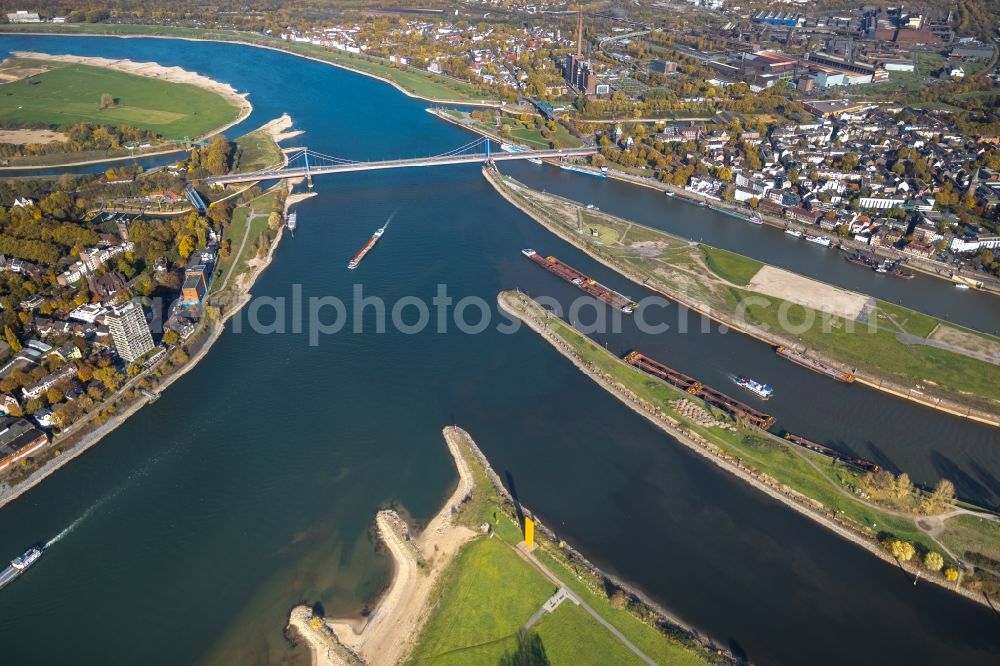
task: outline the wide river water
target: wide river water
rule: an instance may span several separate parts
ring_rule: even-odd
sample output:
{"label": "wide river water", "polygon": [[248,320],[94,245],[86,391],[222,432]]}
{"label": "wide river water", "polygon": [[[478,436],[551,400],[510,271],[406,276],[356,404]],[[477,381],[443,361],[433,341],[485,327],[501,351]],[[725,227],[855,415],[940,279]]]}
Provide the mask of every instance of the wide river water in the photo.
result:
{"label": "wide river water", "polygon": [[[399,504],[419,523],[434,512],[456,479],[439,430],[453,421],[467,428],[528,507],[601,565],[631,581],[686,621],[759,663],[995,663],[1000,655],[1000,626],[994,613],[929,584],[920,584],[684,450],[585,378],[531,331],[466,333],[454,329],[376,333],[370,307],[360,335],[346,330],[310,346],[307,334],[252,332],[242,314],[199,365],[100,444],[0,512],[0,553],[13,555],[36,542],[59,538],[36,567],[0,593],[0,640],[9,663],[306,663],[306,653],[290,648],[282,633],[288,610],[300,601],[321,602],[328,614],[357,614],[386,585],[391,567],[371,539],[372,516],[380,506]],[[317,196],[299,206],[299,233],[284,238],[253,294],[288,298],[299,284],[304,297],[334,295],[350,303],[356,285],[391,304],[410,294],[429,301],[443,284],[454,299],[479,295],[492,305],[497,291],[515,287],[569,302],[578,292],[523,260],[522,246],[556,254],[626,294],[647,295],[542,229],[499,197],[473,165],[318,177]],[[628,319],[621,333],[599,337],[613,351],[642,350],[721,388],[736,371],[765,379],[778,389],[768,408],[788,430],[870,457],[928,483],[946,475],[970,499],[1000,504],[999,432],[855,387],[845,387],[783,361],[761,344],[711,327],[707,333],[645,335]],[[467,142],[470,135],[425,113],[425,105],[382,83],[284,54],[234,45],[147,39],[2,36],[0,49],[124,57],[190,68],[249,92],[255,111],[234,135],[288,112],[306,134],[294,141],[323,153],[364,160],[435,154]],[[783,236],[639,189],[524,163],[503,168],[525,182],[676,232],[992,331],[999,327],[998,302],[923,279],[893,284],[814,248],[790,245]],[[395,212],[390,229],[356,272],[344,265],[370,234]]]}

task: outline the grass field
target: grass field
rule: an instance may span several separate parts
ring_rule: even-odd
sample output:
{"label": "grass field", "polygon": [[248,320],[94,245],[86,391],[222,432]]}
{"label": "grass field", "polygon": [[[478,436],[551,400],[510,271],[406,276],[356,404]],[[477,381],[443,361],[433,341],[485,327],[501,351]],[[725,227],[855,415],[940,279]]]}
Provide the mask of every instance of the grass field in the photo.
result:
{"label": "grass field", "polygon": [[[497,493],[478,460],[468,451],[463,452],[475,480],[471,498],[455,516],[461,523],[474,527],[488,521],[494,528],[493,537],[482,536],[465,545],[452,565],[444,573],[433,591],[428,619],[409,664],[494,664],[517,648],[517,632],[556,591],[558,586],[514,549],[523,536],[508,503]],[[709,655],[703,646],[671,637],[642,622],[626,609],[612,609],[604,588],[589,570],[578,570],[567,564],[562,548],[537,532],[534,554],[542,566],[642,650],[664,664],[705,664]],[[642,664],[638,657],[582,607],[566,600],[552,613],[545,613],[530,630],[540,637],[550,663],[557,666],[584,663],[617,664]]]}
{"label": "grass field", "polygon": [[256,130],[241,137],[236,140],[238,151],[237,162],[233,171],[244,172],[259,170],[280,163],[282,159],[281,149],[264,130]]}
{"label": "grass field", "polygon": [[413,657],[415,663],[453,664],[494,663],[516,646],[516,632],[555,591],[555,587],[524,561],[500,538],[477,540],[465,547],[442,581],[439,605],[427,626]]}
{"label": "grass field", "polygon": [[742,286],[747,286],[763,266],[762,262],[718,248],[705,245],[700,246],[705,256],[706,262],[710,269],[724,279],[734,284]]}
{"label": "grass field", "polygon": [[33,25],[3,25],[2,32],[45,32],[67,34],[151,35],[155,36],[251,43],[275,48],[341,65],[391,80],[413,94],[431,99],[462,102],[491,100],[491,97],[481,92],[473,85],[439,76],[417,69],[400,69],[383,60],[334,51],[316,45],[295,43],[244,32],[164,26],[98,24],[71,24]]}
{"label": "grass field", "polygon": [[[57,63],[52,70],[3,85],[0,97],[0,121],[9,124],[44,124],[60,128],[83,122],[104,125],[129,125],[149,130],[171,140],[197,137],[223,126],[237,118],[240,110],[220,95],[192,85],[175,83],[84,65],[62,65]],[[116,107],[100,109],[101,96],[107,92],[116,99]]]}

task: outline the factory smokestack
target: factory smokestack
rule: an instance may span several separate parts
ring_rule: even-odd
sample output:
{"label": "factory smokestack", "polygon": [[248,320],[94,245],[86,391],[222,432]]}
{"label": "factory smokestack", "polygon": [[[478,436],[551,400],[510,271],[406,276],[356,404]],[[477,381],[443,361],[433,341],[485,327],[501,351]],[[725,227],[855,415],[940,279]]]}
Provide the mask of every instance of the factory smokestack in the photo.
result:
{"label": "factory smokestack", "polygon": [[582,36],[583,26],[582,11],[578,11],[578,29],[577,52],[577,57],[582,59]]}

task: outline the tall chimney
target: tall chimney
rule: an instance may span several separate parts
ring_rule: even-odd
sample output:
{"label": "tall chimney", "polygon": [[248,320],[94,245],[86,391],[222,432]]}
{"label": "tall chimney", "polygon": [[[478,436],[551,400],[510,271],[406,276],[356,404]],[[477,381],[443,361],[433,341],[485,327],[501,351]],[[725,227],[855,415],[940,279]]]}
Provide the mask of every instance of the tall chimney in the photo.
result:
{"label": "tall chimney", "polygon": [[578,33],[577,54],[577,58],[580,59],[582,58],[582,32],[583,28],[582,9],[578,13]]}

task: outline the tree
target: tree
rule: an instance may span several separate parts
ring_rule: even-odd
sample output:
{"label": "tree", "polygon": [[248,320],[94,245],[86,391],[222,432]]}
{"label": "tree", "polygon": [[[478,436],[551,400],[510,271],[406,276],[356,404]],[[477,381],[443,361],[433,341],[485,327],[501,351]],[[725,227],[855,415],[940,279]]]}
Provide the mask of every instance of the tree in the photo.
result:
{"label": "tree", "polygon": [[621,609],[625,607],[627,603],[627,596],[621,589],[617,589],[610,597],[610,603],[613,608],[617,609]]}
{"label": "tree", "polygon": [[945,578],[949,581],[953,581],[957,580],[959,571],[954,567],[946,567],[943,572]]}
{"label": "tree", "polygon": [[922,502],[921,507],[924,512],[928,514],[941,512],[947,509],[952,503],[954,499],[954,486],[952,482],[946,479],[940,479],[936,485],[932,493]]}
{"label": "tree", "polygon": [[909,561],[915,553],[915,547],[910,543],[902,540],[894,539],[888,543],[890,553],[899,561]]}
{"label": "tree", "polygon": [[194,238],[190,235],[186,234],[181,236],[178,242],[178,253],[182,259],[187,259],[194,250]]}
{"label": "tree", "polygon": [[11,349],[15,353],[19,353],[23,348],[17,336],[9,326],[5,326],[4,331],[4,335]]}
{"label": "tree", "polygon": [[179,341],[179,336],[177,332],[172,329],[168,329],[164,334],[162,340],[165,344],[170,345],[174,345]]}
{"label": "tree", "polygon": [[107,109],[115,106],[115,100],[113,96],[109,93],[106,92],[101,95],[100,102],[100,109]]}
{"label": "tree", "polygon": [[936,572],[940,571],[944,563],[942,555],[934,551],[928,551],[925,555],[923,561],[926,568],[931,571]]}
{"label": "tree", "polygon": [[913,485],[907,473],[903,472],[895,479],[895,495],[896,499],[902,499],[909,495]]}
{"label": "tree", "polygon": [[278,211],[274,211],[269,214],[268,220],[268,227],[272,230],[276,230],[281,227],[283,221],[282,216]]}

